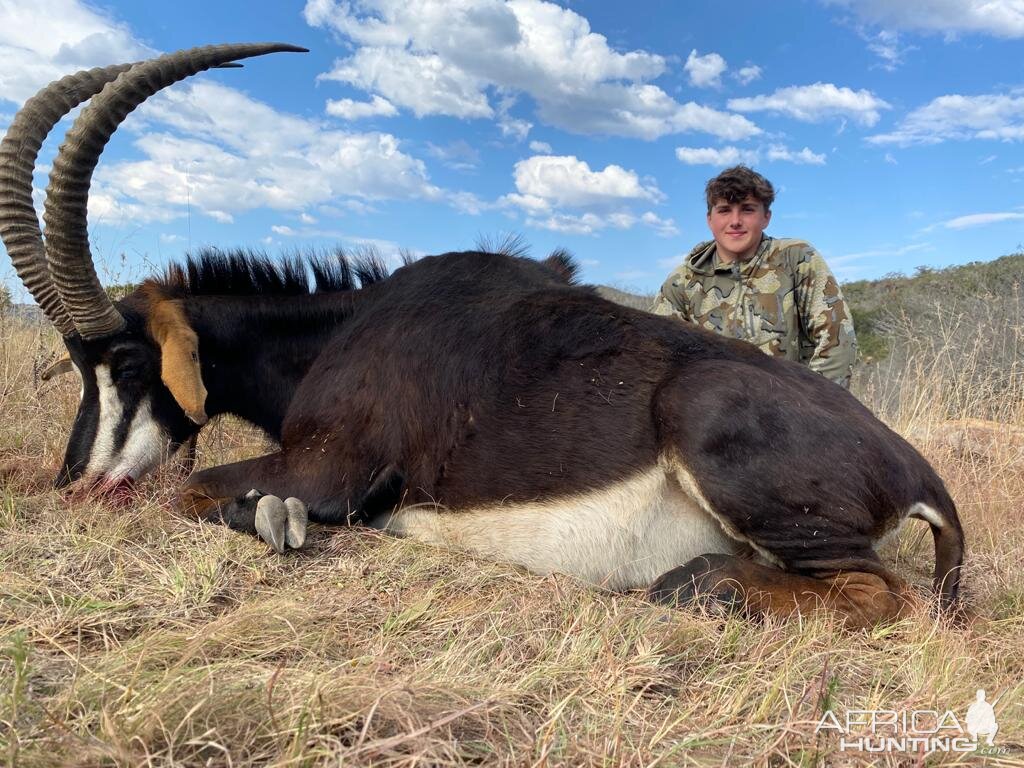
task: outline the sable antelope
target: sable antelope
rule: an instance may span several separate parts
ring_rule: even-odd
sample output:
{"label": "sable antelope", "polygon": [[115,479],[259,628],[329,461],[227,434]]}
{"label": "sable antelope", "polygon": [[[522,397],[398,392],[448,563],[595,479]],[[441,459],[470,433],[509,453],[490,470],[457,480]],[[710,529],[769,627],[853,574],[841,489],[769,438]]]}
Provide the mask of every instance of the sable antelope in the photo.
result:
{"label": "sable antelope", "polygon": [[[964,539],[953,501],[927,461],[844,390],[804,368],[676,321],[613,304],[574,282],[574,264],[560,252],[541,262],[503,253],[450,253],[409,263],[389,275],[370,264],[345,260],[274,263],[253,254],[204,252],[112,304],[98,283],[88,247],[85,211],[91,175],[106,142],[123,118],[150,94],[197,71],[293,46],[268,44],[203,47],[141,63],[79,73],[47,87],[20,110],[0,149],[0,219],[4,243],[24,283],[62,335],[84,387],[57,486],[76,480],[110,487],[139,478],[200,429],[209,416],[231,412],[263,428],[281,447],[269,455],[194,473],[180,491],[183,510],[262,536],[279,551],[303,545],[307,521],[374,525],[418,540],[519,563],[536,573],[566,572],[611,589],[649,588],[652,598],[681,604],[697,599],[779,614],[828,606],[856,626],[900,614],[906,589],[875,553],[878,543],[912,516],[930,524],[936,547],[934,588],[946,609],[956,602]],[[31,171],[40,142],[61,114],[90,96],[53,165],[45,206],[45,246],[31,203]]]}

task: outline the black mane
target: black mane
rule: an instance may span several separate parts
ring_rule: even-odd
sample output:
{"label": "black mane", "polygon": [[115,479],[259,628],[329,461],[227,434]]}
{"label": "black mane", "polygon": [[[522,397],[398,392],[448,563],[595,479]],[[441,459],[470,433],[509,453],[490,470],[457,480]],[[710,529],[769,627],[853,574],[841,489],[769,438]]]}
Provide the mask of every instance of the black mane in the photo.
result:
{"label": "black mane", "polygon": [[351,256],[340,248],[325,252],[296,253],[275,260],[262,252],[244,249],[225,251],[215,248],[204,248],[196,254],[189,254],[183,263],[170,264],[163,276],[153,281],[166,294],[174,297],[223,295],[244,296],[281,296],[350,291],[384,280],[390,273],[381,256],[373,251]]}
{"label": "black mane", "polygon": [[[187,256],[184,263],[172,263],[161,277],[151,281],[164,295],[176,298],[192,296],[289,296],[352,291],[382,281],[391,275],[381,255],[372,249],[352,256],[340,248],[318,252],[294,253],[275,260],[263,252],[240,248],[227,251],[209,247]],[[556,249],[542,263],[566,283],[575,284],[579,268],[570,254],[563,249]],[[517,245],[505,242],[486,251],[515,256],[524,255]],[[403,265],[411,264],[413,258],[403,254]]]}

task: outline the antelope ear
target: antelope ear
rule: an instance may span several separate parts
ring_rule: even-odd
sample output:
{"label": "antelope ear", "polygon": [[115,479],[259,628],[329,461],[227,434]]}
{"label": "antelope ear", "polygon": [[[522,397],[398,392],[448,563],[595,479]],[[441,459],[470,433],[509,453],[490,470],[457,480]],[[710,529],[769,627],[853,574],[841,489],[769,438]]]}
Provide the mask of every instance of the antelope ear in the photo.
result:
{"label": "antelope ear", "polygon": [[190,420],[200,426],[209,421],[204,409],[207,392],[202,380],[198,349],[198,337],[190,325],[179,302],[171,299],[158,299],[150,304],[148,331],[161,348],[161,379]]}
{"label": "antelope ear", "polygon": [[64,357],[44,369],[40,375],[41,381],[47,381],[58,376],[72,372],[75,369],[70,357]]}

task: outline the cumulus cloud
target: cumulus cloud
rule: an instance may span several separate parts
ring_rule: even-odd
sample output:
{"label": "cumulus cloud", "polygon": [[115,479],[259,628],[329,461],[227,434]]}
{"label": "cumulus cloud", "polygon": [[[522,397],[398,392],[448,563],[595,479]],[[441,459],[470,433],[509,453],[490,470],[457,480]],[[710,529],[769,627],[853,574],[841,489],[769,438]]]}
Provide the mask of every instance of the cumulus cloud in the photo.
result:
{"label": "cumulus cloud", "polygon": [[378,95],[414,114],[495,119],[505,135],[521,140],[530,128],[528,120],[510,116],[499,103],[510,94],[526,94],[533,100],[538,117],[544,122],[576,133],[627,136],[649,139],[686,131],[699,131],[735,141],[761,132],[748,118],[692,103],[680,103],[649,81],[666,72],[664,57],[643,51],[616,52],[604,36],[592,31],[587,20],[575,12],[543,0],[463,0],[456,4],[431,0],[308,0],[303,14],[310,25],[329,28],[357,46],[352,55],[338,60],[323,79],[340,81]]}
{"label": "cumulus cloud", "polygon": [[[237,213],[259,208],[298,212],[307,207],[329,204],[343,210],[371,210],[369,202],[390,199],[425,199],[445,202],[451,195],[431,184],[423,162],[407,153],[393,135],[380,132],[360,133],[328,129],[322,122],[285,114],[215,81],[210,75],[158,93],[129,117],[121,131],[137,134],[134,144],[142,158],[117,161],[105,160],[94,175],[89,204],[90,220],[119,225],[169,221],[191,213],[229,224]],[[156,53],[134,39],[128,27],[92,8],[74,0],[41,0],[31,3],[0,2],[0,98],[18,103],[54,77],[85,67],[144,58]],[[335,109],[353,118],[364,116],[367,110],[387,114],[387,101],[375,99],[365,105],[341,101]]]}
{"label": "cumulus cloud", "polygon": [[640,216],[641,220],[644,224],[653,228],[659,234],[666,237],[679,234],[679,230],[673,219],[660,217],[652,211],[646,211]]}
{"label": "cumulus cloud", "polygon": [[[150,129],[134,142],[145,158],[101,165],[95,175],[100,191],[121,205],[106,215],[120,215],[125,204],[138,220],[166,220],[190,210],[227,222],[233,213],[264,207],[279,210],[300,209],[346,197],[374,200],[402,198],[442,199],[442,192],[430,182],[423,162],[402,151],[396,137],[380,132],[358,133],[324,129],[319,123],[279,112],[232,89],[208,81],[164,92],[142,107],[134,129]],[[166,133],[169,127],[181,135]]]}
{"label": "cumulus cloud", "polygon": [[761,78],[762,74],[762,70],[760,66],[754,65],[739,68],[732,76],[743,85],[746,85]]}
{"label": "cumulus cloud", "polygon": [[350,99],[328,100],[326,110],[328,114],[347,120],[354,120],[378,116],[388,117],[397,115],[398,111],[393,104],[386,99],[376,95],[368,102],[361,102]]}
{"label": "cumulus cloud", "polygon": [[643,181],[635,172],[613,164],[601,170],[592,170],[587,163],[574,156],[537,155],[518,162],[514,170],[514,179],[517,192],[506,195],[501,202],[520,208],[527,216],[528,225],[566,233],[590,234],[608,227],[628,229],[639,223],[651,227],[664,236],[678,232],[672,219],[663,219],[650,210],[638,215],[633,208],[634,203],[664,201],[664,196],[654,183]]}
{"label": "cumulus cloud", "polygon": [[890,0],[822,0],[827,5],[837,6],[850,10],[863,22],[894,28],[942,33],[947,35],[961,33],[980,33],[1005,38],[1024,38],[1024,4],[1019,0],[904,0],[895,3]]}
{"label": "cumulus cloud", "polygon": [[730,109],[741,112],[767,111],[785,115],[806,122],[818,122],[831,117],[846,117],[868,127],[875,125],[880,117],[880,110],[889,109],[890,105],[867,90],[855,91],[847,87],[838,87],[834,84],[818,82],[808,86],[792,86],[779,89],[768,95],[732,99],[727,103]]}
{"label": "cumulus cloud", "polygon": [[387,101],[412,111],[417,117],[439,114],[465,118],[491,118],[494,112],[482,90],[484,82],[433,54],[414,54],[401,49],[376,47],[362,47],[350,58],[336,64],[330,72],[322,75],[321,79],[339,81],[353,85],[361,89],[385,94]]}
{"label": "cumulus cloud", "polygon": [[720,147],[722,148],[702,147],[677,147],[675,151],[677,159],[688,165],[702,165],[727,166],[741,163],[752,165],[758,163],[759,155],[755,150],[743,149],[733,146]]}
{"label": "cumulus cloud", "polygon": [[545,142],[535,140],[530,142],[529,147],[530,150],[539,154],[552,154],[552,149],[551,145]]}
{"label": "cumulus cloud", "polygon": [[709,165],[723,167],[741,163],[754,166],[763,159],[769,162],[783,161],[798,164],[822,165],[827,161],[824,154],[816,153],[807,147],[796,151],[782,145],[774,144],[758,149],[753,149],[728,146],[718,148],[708,147],[676,147],[676,158],[688,165]]}
{"label": "cumulus cloud", "polygon": [[721,55],[713,52],[702,56],[698,55],[697,49],[693,49],[688,56],[684,68],[690,83],[697,87],[721,87],[721,75],[727,70],[727,63]]}
{"label": "cumulus cloud", "polygon": [[939,97],[905,116],[894,131],[869,137],[868,141],[877,144],[896,144],[902,146],[918,144],[935,144],[950,140],[989,139],[1008,141],[1024,141],[1024,95],[994,94],[971,96],[952,94]]}
{"label": "cumulus cloud", "polygon": [[95,9],[74,0],[35,0],[31,3],[5,2],[0,10],[0,100],[21,104],[43,86],[56,78],[82,69],[136,60],[154,55],[155,51],[135,39],[127,27]]}
{"label": "cumulus cloud", "polygon": [[592,171],[587,163],[573,156],[538,155],[516,163],[514,173],[515,184],[520,194],[536,199],[541,199],[554,206],[600,207],[632,200],[644,200],[657,201],[664,198],[655,185],[644,185],[635,172],[623,168],[617,165],[609,165],[599,171]]}
{"label": "cumulus cloud", "polygon": [[802,148],[801,150],[795,151],[780,145],[770,145],[765,152],[766,159],[770,162],[783,161],[799,164],[822,165],[826,164],[826,155],[814,152],[807,147]]}

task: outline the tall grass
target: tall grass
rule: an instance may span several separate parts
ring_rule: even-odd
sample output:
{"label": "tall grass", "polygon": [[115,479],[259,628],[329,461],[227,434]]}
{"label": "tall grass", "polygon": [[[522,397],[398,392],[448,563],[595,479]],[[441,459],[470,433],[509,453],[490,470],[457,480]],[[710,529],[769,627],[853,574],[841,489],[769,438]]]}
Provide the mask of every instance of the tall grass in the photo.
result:
{"label": "tall grass", "polygon": [[[1003,756],[987,758],[991,765],[1021,764],[1024,754],[1024,529],[1024,459],[998,440],[982,454],[956,449],[926,430],[914,438],[946,480],[962,512],[970,549],[964,584],[978,622],[962,629],[943,627],[925,612],[863,633],[847,633],[825,614],[790,621],[729,619],[654,606],[637,596],[604,593],[565,577],[538,578],[505,564],[485,562],[359,529],[313,529],[307,550],[279,558],[258,540],[179,518],[170,507],[173,470],[154,478],[127,509],[68,499],[49,489],[78,397],[75,376],[40,383],[39,363],[61,346],[51,332],[7,319],[0,326],[0,760],[19,766],[88,765],[924,765],[924,755],[840,753],[837,738],[814,730],[825,709],[954,709],[960,717],[981,687],[995,700]],[[909,335],[899,343],[899,364],[866,373],[859,394],[899,430],[940,425],[951,418],[999,419],[1009,428],[1023,428],[1019,322],[1000,337],[1018,354],[1012,365],[988,365],[986,332],[976,333],[977,345],[954,348],[955,323],[929,340]],[[199,447],[200,464],[211,465],[267,450],[258,434],[226,421],[208,429]],[[926,585],[934,557],[925,527],[909,525],[885,555],[911,582]],[[927,764],[978,765],[980,759],[937,754]]]}

